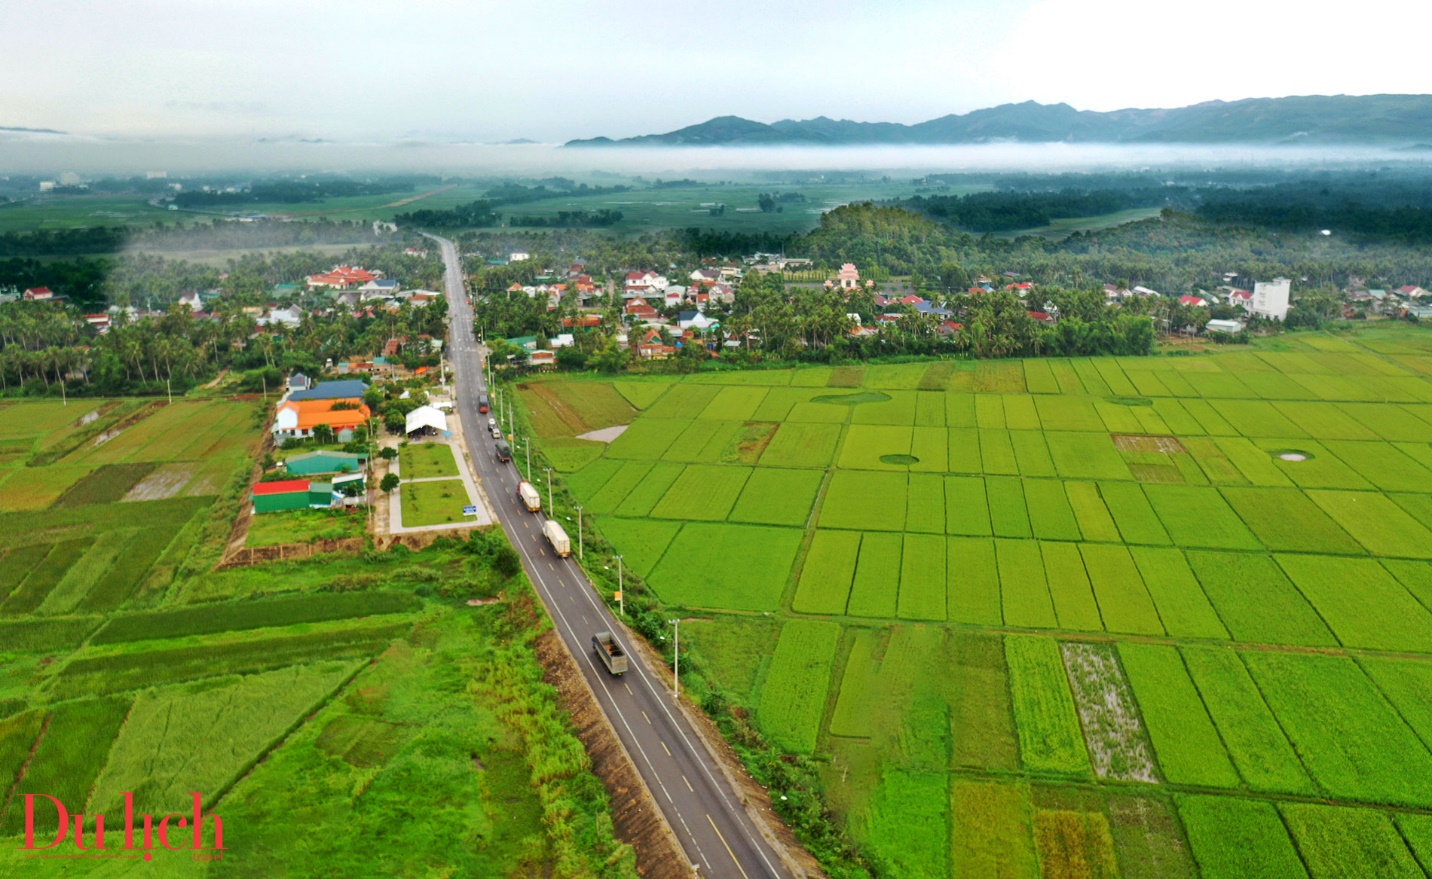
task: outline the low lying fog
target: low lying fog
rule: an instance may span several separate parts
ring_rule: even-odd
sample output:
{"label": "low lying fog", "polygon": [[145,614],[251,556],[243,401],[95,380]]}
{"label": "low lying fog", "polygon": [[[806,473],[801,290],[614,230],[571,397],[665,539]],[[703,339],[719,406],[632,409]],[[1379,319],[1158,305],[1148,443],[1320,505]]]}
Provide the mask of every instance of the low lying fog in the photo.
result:
{"label": "low lying fog", "polygon": [[949,146],[792,147],[606,147],[568,148],[547,144],[461,144],[439,143],[365,144],[232,141],[136,142],[0,132],[0,173],[130,174],[163,169],[173,173],[221,171],[416,171],[456,176],[577,174],[605,171],[619,174],[669,178],[727,171],[795,170],[824,171],[857,169],[874,172],[911,173],[1020,170],[1056,171],[1190,167],[1223,168],[1285,166],[1324,167],[1390,163],[1426,164],[1432,152],[1338,146],[1261,147],[1247,146],[1048,144],[1009,143]]}

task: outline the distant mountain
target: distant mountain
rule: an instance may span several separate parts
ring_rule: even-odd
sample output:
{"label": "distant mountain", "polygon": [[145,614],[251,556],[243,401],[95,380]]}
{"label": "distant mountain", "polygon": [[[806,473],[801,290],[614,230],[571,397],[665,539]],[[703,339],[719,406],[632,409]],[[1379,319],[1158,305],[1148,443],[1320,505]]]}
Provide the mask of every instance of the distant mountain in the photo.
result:
{"label": "distant mountain", "polygon": [[68,132],[45,128],[33,128],[9,126],[0,126],[0,132],[27,133],[64,135]]}
{"label": "distant mountain", "polygon": [[946,116],[916,124],[854,122],[823,117],[807,120],[787,120],[766,124],[731,115],[669,132],[615,140],[604,137],[567,142],[567,147],[646,146],[957,144],[1012,142],[1250,144],[1258,145],[1317,144],[1414,144],[1432,141],[1432,95],[1341,95],[1246,99],[1232,102],[1213,101],[1176,109],[1128,109],[1106,112],[1077,110],[1066,104],[1045,105],[1030,101]]}

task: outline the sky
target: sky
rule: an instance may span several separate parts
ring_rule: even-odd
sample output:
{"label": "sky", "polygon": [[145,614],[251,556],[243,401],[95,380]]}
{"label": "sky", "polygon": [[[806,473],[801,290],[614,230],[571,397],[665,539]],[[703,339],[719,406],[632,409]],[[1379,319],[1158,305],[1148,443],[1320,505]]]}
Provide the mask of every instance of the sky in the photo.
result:
{"label": "sky", "polygon": [[124,139],[242,138],[323,139],[347,143],[543,141],[662,132],[727,114],[765,121],[819,116],[910,123],[1010,102],[1033,100],[1093,110],[1181,106],[1208,100],[1307,94],[1432,93],[1432,65],[1376,53],[1397,35],[1432,31],[1432,4],[1400,0],[1358,0],[1355,6],[1262,0],[724,0],[719,3],[660,0],[315,0],[46,0],[6,4],[6,50],[0,54],[0,126],[58,129],[78,135]]}

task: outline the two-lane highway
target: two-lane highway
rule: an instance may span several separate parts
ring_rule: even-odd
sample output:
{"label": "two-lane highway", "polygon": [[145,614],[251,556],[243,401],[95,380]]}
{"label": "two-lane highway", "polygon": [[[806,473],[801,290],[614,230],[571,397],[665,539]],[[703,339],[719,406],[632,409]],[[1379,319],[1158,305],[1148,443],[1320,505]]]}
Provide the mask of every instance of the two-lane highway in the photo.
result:
{"label": "two-lane highway", "polygon": [[794,876],[756,825],[673,695],[618,634],[630,657],[630,669],[624,677],[611,677],[591,649],[591,636],[600,630],[621,631],[574,559],[558,558],[540,531],[544,514],[530,514],[515,494],[519,478],[516,466],[497,462],[486,415],[477,413],[477,395],[487,393],[459,256],[452,241],[428,235],[442,246],[451,325],[449,356],[454,366],[456,386],[454,402],[474,466],[497,518],[522,557],[528,576],[590,687],[698,875],[739,879],[790,879]]}

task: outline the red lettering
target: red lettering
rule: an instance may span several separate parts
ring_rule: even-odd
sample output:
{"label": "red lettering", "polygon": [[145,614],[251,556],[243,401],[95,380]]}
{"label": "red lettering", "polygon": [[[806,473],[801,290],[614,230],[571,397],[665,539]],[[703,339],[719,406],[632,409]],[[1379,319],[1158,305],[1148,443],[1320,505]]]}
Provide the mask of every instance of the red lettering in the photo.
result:
{"label": "red lettering", "polygon": [[134,820],[133,801],[133,796],[132,792],[125,792],[123,796],[124,800],[125,823],[124,838],[124,849],[133,849]]}
{"label": "red lettering", "polygon": [[152,817],[147,813],[143,815],[143,847],[144,851],[143,858],[146,862],[152,860],[152,849],[153,845],[152,836]]}
{"label": "red lettering", "polygon": [[158,829],[158,837],[161,847],[167,850],[176,850],[176,847],[170,845],[168,839],[168,823],[171,818],[177,818],[179,827],[182,828],[188,825],[185,818],[177,813],[172,813],[164,816],[161,820]]}
{"label": "red lettering", "polygon": [[24,848],[28,850],[34,850],[34,799],[38,796],[43,797],[51,802],[55,807],[57,812],[58,834],[52,843],[41,848],[45,849],[54,848],[63,842],[68,832],[68,812],[59,800],[49,795],[43,794],[25,794],[25,822],[24,827],[25,841]]}
{"label": "red lettering", "polygon": [[193,802],[192,822],[193,834],[193,849],[197,851],[203,849],[202,838],[202,825],[205,818],[213,818],[215,828],[213,849],[223,850],[223,822],[218,814],[204,815],[201,806],[201,796],[199,792],[192,792]]}

